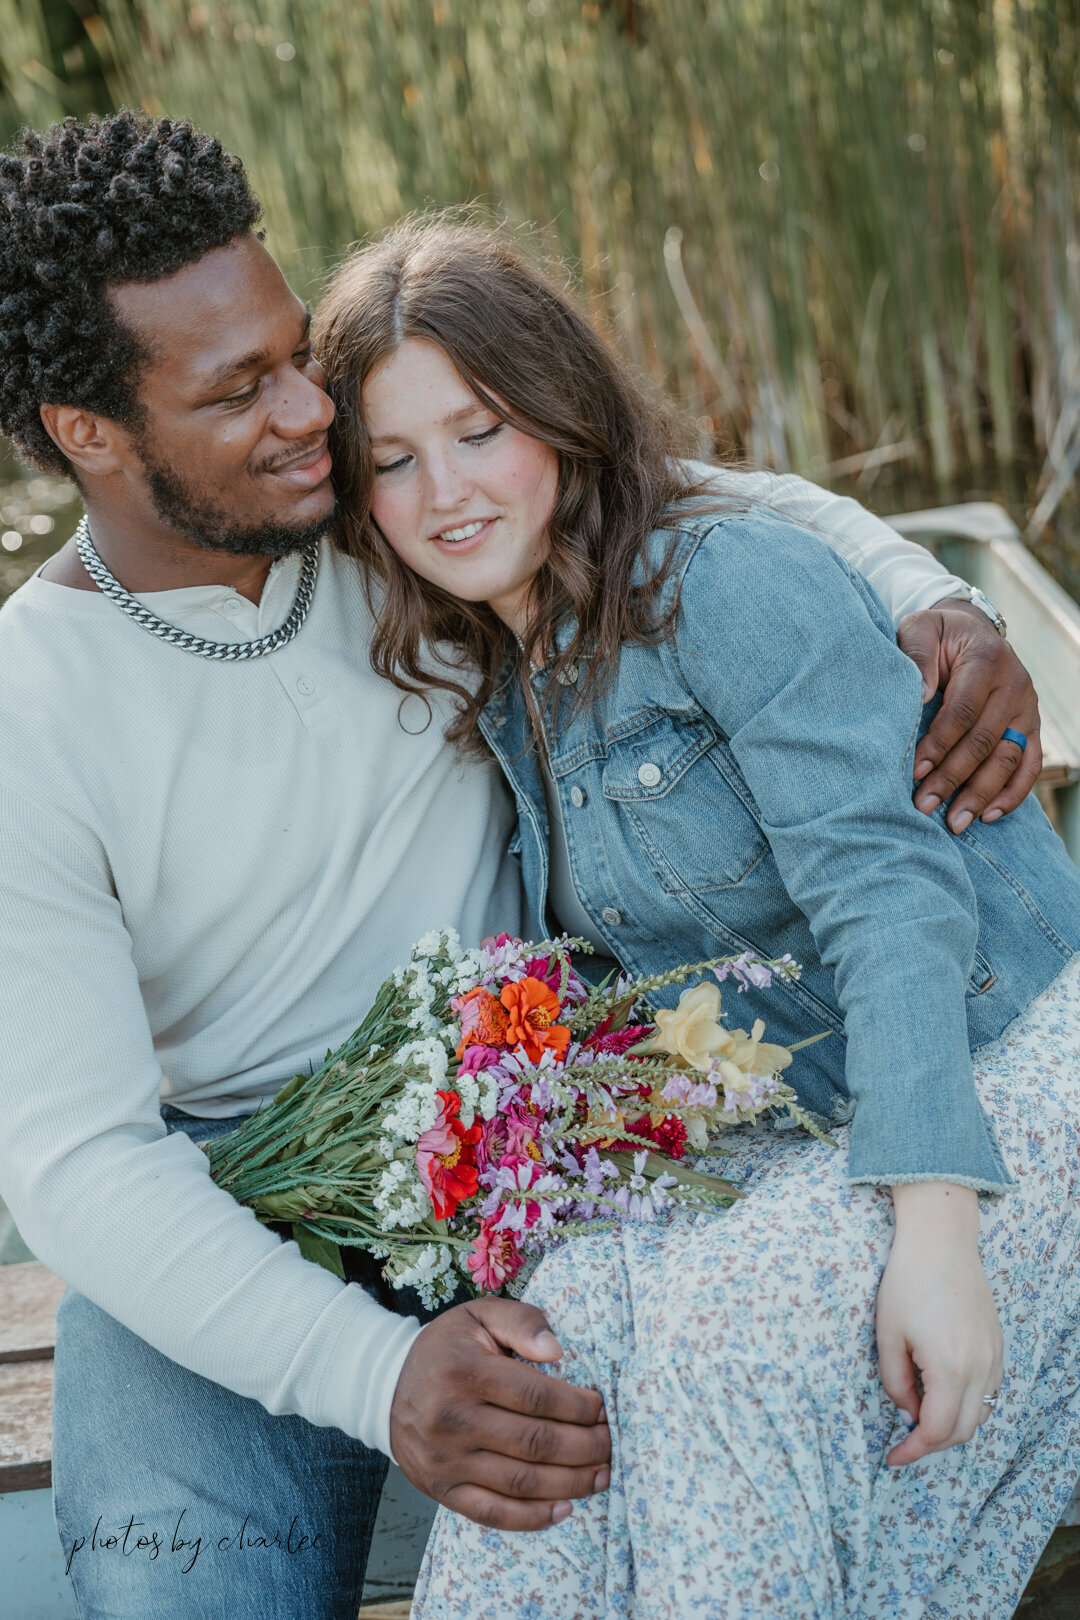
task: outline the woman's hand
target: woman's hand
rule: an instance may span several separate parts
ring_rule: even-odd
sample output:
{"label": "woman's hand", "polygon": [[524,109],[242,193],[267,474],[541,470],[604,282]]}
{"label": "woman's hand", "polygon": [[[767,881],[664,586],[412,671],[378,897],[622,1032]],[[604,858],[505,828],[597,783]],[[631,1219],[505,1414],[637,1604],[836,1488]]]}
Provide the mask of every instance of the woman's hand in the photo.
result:
{"label": "woman's hand", "polygon": [[896,1233],[877,1296],[876,1324],[881,1380],[887,1394],[916,1423],[913,1431],[885,1458],[888,1466],[900,1466],[972,1438],[977,1428],[994,1410],[983,1398],[997,1393],[1002,1378],[1003,1338],[978,1250],[978,1205],[975,1191],[949,1183],[925,1182],[893,1187]]}
{"label": "woman's hand", "polygon": [[[901,622],[897,633],[898,645],[919,669],[924,681],[924,703],[940,688],[944,691],[943,704],[918,747],[915,760],[916,808],[929,815],[943,801],[953,799],[945,819],[952,832],[961,832],[977,817],[990,822],[1015,809],[1032,789],[1042,769],[1038,699],[1027,670],[984,613],[967,601],[946,599],[930,610],[909,614]],[[1012,727],[1027,736],[1027,748],[1002,740],[1005,729]]]}

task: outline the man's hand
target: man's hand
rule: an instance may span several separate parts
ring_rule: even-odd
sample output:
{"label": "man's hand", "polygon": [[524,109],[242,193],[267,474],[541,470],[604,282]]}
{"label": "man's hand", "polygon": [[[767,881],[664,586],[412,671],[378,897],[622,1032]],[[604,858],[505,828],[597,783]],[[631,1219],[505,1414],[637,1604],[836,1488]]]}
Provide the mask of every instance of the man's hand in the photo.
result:
{"label": "man's hand", "polygon": [[571,1500],[604,1491],[610,1483],[610,1435],[600,1394],[543,1374],[510,1357],[510,1351],[537,1363],[558,1360],[563,1352],[542,1313],[531,1305],[508,1299],[481,1299],[450,1309],[425,1326],[413,1344],[397,1384],[390,1416],[390,1439],[394,1457],[410,1481],[428,1496],[483,1525],[506,1530],[539,1530],[561,1521],[572,1511]]}
{"label": "man's hand", "polygon": [[[914,804],[927,815],[955,794],[946,819],[952,832],[962,832],[978,815],[987,823],[1016,808],[1035,785],[1042,768],[1038,701],[1027,670],[981,610],[962,600],[948,599],[925,611],[909,614],[902,620],[897,633],[899,647],[918,666],[924,682],[924,702],[943,686],[943,703],[916,752],[914,776],[919,785]],[[1009,726],[1022,732],[1029,739],[1026,751],[1001,737]]]}

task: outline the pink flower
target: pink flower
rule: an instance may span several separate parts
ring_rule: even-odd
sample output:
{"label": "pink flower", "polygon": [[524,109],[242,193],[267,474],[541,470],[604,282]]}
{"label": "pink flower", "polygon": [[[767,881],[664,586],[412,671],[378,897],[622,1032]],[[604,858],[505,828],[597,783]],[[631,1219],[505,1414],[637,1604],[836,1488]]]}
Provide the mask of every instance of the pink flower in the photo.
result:
{"label": "pink flower", "polygon": [[540,1121],[538,1116],[521,1103],[513,1103],[506,1109],[507,1129],[507,1145],[506,1150],[509,1154],[520,1155],[538,1162],[542,1157],[538,1142],[540,1131]]}
{"label": "pink flower", "polygon": [[539,1118],[523,1103],[514,1100],[501,1112],[484,1123],[477,1148],[477,1163],[482,1171],[499,1167],[507,1155],[514,1156],[515,1161],[541,1161],[542,1155],[538,1143],[540,1124]]}
{"label": "pink flower", "polygon": [[561,966],[557,957],[535,957],[528,960],[524,965],[525,975],[535,978],[548,985],[551,990],[557,994],[559,988],[561,973]]}
{"label": "pink flower", "polygon": [[485,1219],[474,1242],[473,1251],[466,1260],[476,1288],[482,1292],[495,1292],[518,1274],[522,1264],[522,1257],[513,1233],[497,1229],[491,1219]]}
{"label": "pink flower", "polygon": [[[499,1185],[511,1191],[525,1191],[545,1175],[544,1167],[533,1159],[524,1155],[507,1152],[498,1163]],[[534,1200],[527,1200],[524,1204],[524,1218],[522,1223],[525,1228],[533,1226],[541,1217],[541,1204]]]}
{"label": "pink flower", "polygon": [[459,1077],[464,1074],[472,1075],[492,1067],[498,1066],[502,1054],[494,1047],[483,1045],[475,1045],[467,1048],[457,1071]]}
{"label": "pink flower", "polygon": [[476,1149],[476,1159],[481,1172],[497,1167],[507,1150],[508,1127],[505,1114],[497,1114],[482,1125],[481,1136]]}
{"label": "pink flower", "polygon": [[[552,955],[548,957],[532,957],[524,965],[524,970],[527,975],[546,983],[553,992],[558,996],[561,979],[562,969],[558,956]],[[585,1000],[588,992],[584,983],[571,966],[568,974],[566,987],[563,993],[563,1005],[568,1007],[579,1004]]]}

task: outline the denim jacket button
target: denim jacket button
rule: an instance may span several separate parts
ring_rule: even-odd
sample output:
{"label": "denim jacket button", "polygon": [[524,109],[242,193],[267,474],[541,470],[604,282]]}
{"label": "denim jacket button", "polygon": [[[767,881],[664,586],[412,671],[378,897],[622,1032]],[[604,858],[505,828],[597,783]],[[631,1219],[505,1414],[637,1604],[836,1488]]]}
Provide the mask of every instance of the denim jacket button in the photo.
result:
{"label": "denim jacket button", "polygon": [[620,926],[623,920],[621,913],[617,909],[610,907],[604,907],[601,912],[601,920],[609,926],[614,927]]}
{"label": "denim jacket button", "polygon": [[575,808],[580,808],[585,805],[587,797],[585,792],[579,786],[574,786],[571,790],[570,795],[571,801]]}
{"label": "denim jacket button", "polygon": [[572,665],[563,671],[560,671],[557,677],[559,683],[565,686],[576,684],[579,678],[579,670],[577,666]]}
{"label": "denim jacket button", "polygon": [[654,763],[648,762],[639,767],[637,774],[639,782],[646,788],[652,788],[658,785],[662,777],[662,772],[659,766]]}

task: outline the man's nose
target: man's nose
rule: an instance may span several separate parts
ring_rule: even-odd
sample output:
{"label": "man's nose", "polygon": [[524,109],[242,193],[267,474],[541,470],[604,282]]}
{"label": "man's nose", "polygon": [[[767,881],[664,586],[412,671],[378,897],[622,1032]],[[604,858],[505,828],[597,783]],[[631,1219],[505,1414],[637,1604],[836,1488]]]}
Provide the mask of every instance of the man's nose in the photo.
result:
{"label": "man's nose", "polygon": [[323,372],[314,366],[306,373],[293,367],[291,376],[282,384],[274,415],[274,428],[280,437],[288,439],[302,439],[326,432],[336,415],[334,404],[322,386]]}

